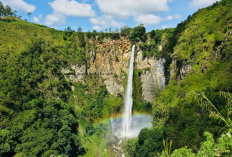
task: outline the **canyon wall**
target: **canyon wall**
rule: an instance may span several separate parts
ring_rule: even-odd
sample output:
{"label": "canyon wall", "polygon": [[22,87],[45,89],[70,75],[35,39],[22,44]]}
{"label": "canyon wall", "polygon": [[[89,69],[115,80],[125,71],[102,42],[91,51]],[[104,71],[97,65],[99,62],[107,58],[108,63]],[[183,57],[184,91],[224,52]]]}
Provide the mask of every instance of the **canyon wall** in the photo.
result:
{"label": "canyon wall", "polygon": [[[87,75],[99,75],[99,78],[104,82],[109,93],[116,96],[124,96],[126,76],[127,76],[128,72],[129,61],[131,56],[131,49],[132,45],[129,39],[125,37],[123,37],[119,40],[104,39],[100,42],[96,40],[89,40],[89,47],[86,53],[88,59],[87,65],[82,65],[74,64],[67,67],[63,68],[61,72],[63,73],[66,79],[75,82],[82,81],[80,82],[85,83],[85,79]],[[142,95],[145,102],[153,102],[157,92],[164,90],[165,86],[164,66],[165,58],[157,59],[153,57],[143,59],[142,50],[141,51],[137,45],[135,52],[135,68],[139,69],[142,71],[141,75]]]}

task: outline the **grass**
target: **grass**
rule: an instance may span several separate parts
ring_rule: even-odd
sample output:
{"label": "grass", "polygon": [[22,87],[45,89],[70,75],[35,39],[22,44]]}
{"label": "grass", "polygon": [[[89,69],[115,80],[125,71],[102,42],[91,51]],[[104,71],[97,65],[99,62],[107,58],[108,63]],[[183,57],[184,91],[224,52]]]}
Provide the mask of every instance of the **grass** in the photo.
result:
{"label": "grass", "polygon": [[63,37],[63,32],[58,31],[52,28],[49,28],[45,26],[33,23],[30,23],[20,19],[13,17],[7,17],[8,21],[7,23],[6,18],[1,18],[0,21],[0,40],[1,38],[0,45],[0,49],[1,53],[6,53],[19,52],[22,50],[26,49],[32,42],[35,38],[42,38],[46,40],[47,41],[52,42],[56,45],[60,44],[63,40],[62,35]]}

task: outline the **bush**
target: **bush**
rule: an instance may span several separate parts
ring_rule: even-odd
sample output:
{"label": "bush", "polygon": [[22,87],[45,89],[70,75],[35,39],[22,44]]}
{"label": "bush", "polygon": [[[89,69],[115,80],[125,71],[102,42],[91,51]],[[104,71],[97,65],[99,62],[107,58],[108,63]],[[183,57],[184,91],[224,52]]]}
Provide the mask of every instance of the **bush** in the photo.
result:
{"label": "bush", "polygon": [[162,152],[163,144],[163,142],[164,136],[162,131],[155,128],[147,129],[149,128],[145,128],[141,130],[138,136],[138,142],[136,143],[135,156],[138,157],[156,156],[159,152]]}

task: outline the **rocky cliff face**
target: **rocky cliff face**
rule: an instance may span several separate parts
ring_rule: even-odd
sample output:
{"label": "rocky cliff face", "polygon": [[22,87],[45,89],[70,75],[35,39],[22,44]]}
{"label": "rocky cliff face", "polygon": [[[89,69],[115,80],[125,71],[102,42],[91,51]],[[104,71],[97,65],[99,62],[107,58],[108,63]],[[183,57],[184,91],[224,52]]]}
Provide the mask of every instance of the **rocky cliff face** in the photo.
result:
{"label": "rocky cliff face", "polygon": [[180,71],[177,66],[177,60],[174,58],[173,58],[171,66],[172,66],[170,73],[170,78],[172,79],[174,76],[178,71],[179,70],[179,72],[178,76],[176,76],[178,84],[179,82],[179,81],[183,80],[187,75],[188,77],[189,72],[192,70],[193,62],[194,64],[194,59],[192,58],[191,60],[187,61],[182,61],[181,64]]}
{"label": "rocky cliff face", "polygon": [[[170,74],[170,78],[172,79],[176,79],[178,83],[186,77],[191,72],[193,64],[194,64],[194,58],[190,59],[187,61],[181,61],[183,62],[179,63],[180,65],[178,69],[177,61],[175,57],[175,55],[172,59],[171,69]],[[219,45],[217,47],[215,51],[213,51],[213,56],[216,60],[219,56],[221,59],[226,56],[225,55],[222,51],[227,47],[227,43],[226,45],[225,43],[232,34],[232,31],[230,31],[224,39],[224,41]],[[202,73],[204,73],[207,69],[207,65],[203,62],[201,68]],[[175,74],[177,74],[178,75],[174,77]]]}
{"label": "rocky cliff face", "polygon": [[[61,72],[64,74],[66,79],[69,79],[74,82],[80,81],[85,83],[85,79],[86,75],[91,75],[95,74],[99,76],[106,85],[108,92],[116,96],[124,96],[125,88],[122,83],[126,81],[126,75],[128,72],[129,61],[131,56],[131,49],[132,45],[128,38],[124,38],[120,40],[103,39],[102,44],[97,41],[89,41],[91,46],[87,52],[88,60],[88,65],[70,65],[69,67],[63,68]],[[135,53],[136,53],[135,62],[135,66],[142,71],[141,77],[142,89],[142,94],[144,101],[153,103],[155,95],[158,91],[162,91],[165,87],[165,83],[164,68],[163,64],[165,61],[164,59],[148,58],[143,59],[142,52],[138,47]]]}

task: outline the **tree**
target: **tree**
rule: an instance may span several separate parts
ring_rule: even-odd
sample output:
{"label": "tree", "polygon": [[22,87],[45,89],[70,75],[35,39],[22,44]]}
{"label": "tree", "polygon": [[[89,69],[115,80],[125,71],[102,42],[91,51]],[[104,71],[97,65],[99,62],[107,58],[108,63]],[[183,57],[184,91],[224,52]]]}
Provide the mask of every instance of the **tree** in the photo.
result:
{"label": "tree", "polygon": [[79,26],[77,31],[78,33],[82,32],[82,28]]}
{"label": "tree", "polygon": [[129,36],[130,35],[130,31],[131,29],[127,26],[125,26],[121,28],[121,32],[120,32],[122,36]]}
{"label": "tree", "polygon": [[28,12],[29,20],[30,23],[30,18],[31,12]]}
{"label": "tree", "polygon": [[4,11],[5,16],[9,16],[12,11],[10,7],[7,5],[6,4]]}
{"label": "tree", "polygon": [[106,33],[107,31],[107,27],[105,31]]}
{"label": "tree", "polygon": [[0,17],[4,15],[4,7],[1,1],[0,2]]}
{"label": "tree", "polygon": [[152,30],[150,34],[150,37],[153,38],[154,38],[156,34],[155,30]]}
{"label": "tree", "polygon": [[12,17],[14,15],[13,11],[12,13],[11,11],[9,15]]}
{"label": "tree", "polygon": [[83,32],[82,34],[82,29],[80,26],[77,31],[78,32],[77,35],[79,39],[79,46],[81,47],[85,47],[85,40]]}
{"label": "tree", "polygon": [[18,16],[19,20],[22,16],[20,16],[22,15]]}
{"label": "tree", "polygon": [[138,25],[140,26],[135,27],[130,35],[130,38],[132,42],[140,42],[138,41],[146,42],[147,38],[146,33],[146,29],[143,24]]}
{"label": "tree", "polygon": [[70,26],[68,26],[66,30],[67,32],[71,32],[72,31]]}
{"label": "tree", "polygon": [[95,30],[93,30],[92,35],[94,38],[94,40],[97,34],[97,31]]}
{"label": "tree", "polygon": [[17,11],[18,10],[14,10],[14,17],[18,16],[16,15]]}
{"label": "tree", "polygon": [[111,28],[109,28],[109,33],[111,33]]}
{"label": "tree", "polygon": [[87,38],[91,38],[92,34],[90,31],[90,29],[86,34]]}

